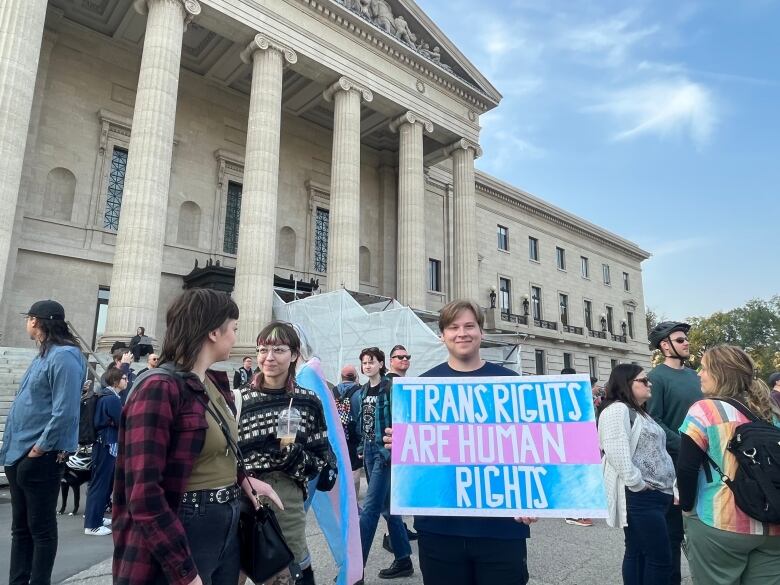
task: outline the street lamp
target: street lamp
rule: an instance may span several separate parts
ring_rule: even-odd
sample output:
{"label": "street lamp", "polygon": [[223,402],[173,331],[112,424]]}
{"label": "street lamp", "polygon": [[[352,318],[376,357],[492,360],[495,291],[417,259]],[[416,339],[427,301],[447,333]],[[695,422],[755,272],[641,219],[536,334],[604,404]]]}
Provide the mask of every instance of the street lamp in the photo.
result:
{"label": "street lamp", "polygon": [[490,304],[490,308],[492,309],[496,308],[496,298],[497,296],[496,291],[496,287],[491,285],[489,295]]}
{"label": "street lamp", "polygon": [[528,316],[529,312],[529,295],[524,293],[523,298],[522,304],[523,306],[524,316]]}
{"label": "street lamp", "polygon": [[607,329],[607,321],[606,314],[602,313],[600,317],[601,327],[602,325],[602,331],[606,331]]}
{"label": "street lamp", "polygon": [[627,332],[627,323],[625,319],[622,319],[621,321],[621,325],[622,335],[625,336],[626,336]]}

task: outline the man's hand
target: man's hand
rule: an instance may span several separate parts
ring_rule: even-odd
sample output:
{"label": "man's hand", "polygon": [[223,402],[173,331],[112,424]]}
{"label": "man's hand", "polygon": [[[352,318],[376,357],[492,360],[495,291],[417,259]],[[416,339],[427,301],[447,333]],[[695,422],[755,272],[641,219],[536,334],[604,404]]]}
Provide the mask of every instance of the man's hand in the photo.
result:
{"label": "man's hand", "polygon": [[133,361],[133,354],[129,351],[124,353],[121,359],[121,363],[126,364],[131,364]]}
{"label": "man's hand", "polygon": [[[254,505],[257,510],[260,505],[260,497],[264,496],[270,499],[279,509],[284,510],[284,507],[279,497],[272,487],[267,483],[252,477],[246,477],[242,482],[242,488]],[[252,491],[253,487],[257,495],[256,499],[252,492]]]}
{"label": "man's hand", "polygon": [[515,517],[514,520],[519,523],[526,524],[524,525],[529,525],[538,521],[538,518],[534,517]]}
{"label": "man's hand", "polygon": [[385,433],[383,437],[383,439],[384,447],[389,450],[392,448],[392,436],[393,430],[389,427],[385,429]]}
{"label": "man's hand", "polygon": [[28,453],[27,457],[30,458],[36,458],[41,456],[45,454],[45,451],[42,450],[37,447],[37,445],[34,445],[30,451]]}

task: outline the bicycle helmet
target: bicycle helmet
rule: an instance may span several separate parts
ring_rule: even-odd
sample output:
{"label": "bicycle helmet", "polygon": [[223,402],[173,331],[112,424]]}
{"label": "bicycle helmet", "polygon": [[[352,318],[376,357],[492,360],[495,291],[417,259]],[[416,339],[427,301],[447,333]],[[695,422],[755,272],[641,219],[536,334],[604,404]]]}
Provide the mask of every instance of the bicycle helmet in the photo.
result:
{"label": "bicycle helmet", "polygon": [[670,321],[664,321],[655,326],[651,331],[648,337],[650,343],[651,349],[659,349],[660,343],[676,331],[680,331],[687,334],[690,329],[689,323]]}
{"label": "bicycle helmet", "polygon": [[68,468],[78,471],[86,471],[90,469],[91,465],[91,449],[88,451],[85,449],[77,452],[69,457],[66,463]]}

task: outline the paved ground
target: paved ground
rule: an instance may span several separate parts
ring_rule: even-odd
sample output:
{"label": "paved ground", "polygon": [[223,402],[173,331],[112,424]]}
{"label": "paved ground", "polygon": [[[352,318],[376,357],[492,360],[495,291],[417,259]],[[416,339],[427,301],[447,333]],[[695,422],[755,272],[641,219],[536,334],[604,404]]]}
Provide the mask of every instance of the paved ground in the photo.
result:
{"label": "paved ground", "polygon": [[[531,585],[621,585],[620,567],[623,551],[622,531],[608,528],[603,521],[597,521],[592,529],[566,525],[563,520],[541,520],[532,527],[532,538],[528,544]],[[59,520],[60,544],[52,582],[71,585],[110,585],[112,541],[110,537],[90,537],[83,534],[83,517],[62,516]],[[317,582],[321,585],[332,583],[336,571],[325,541],[314,518],[310,516],[307,530]],[[392,563],[392,556],[381,548],[381,523],[366,571],[366,583],[373,585],[418,585],[422,583],[416,556],[416,542],[413,546],[416,574],[408,579],[398,579],[390,582],[376,578],[378,571]],[[7,584],[10,543],[10,504],[7,489],[0,489],[0,526],[5,527],[0,530],[0,585]],[[684,584],[690,585],[690,578],[686,577]],[[684,566],[684,575],[689,574]]]}

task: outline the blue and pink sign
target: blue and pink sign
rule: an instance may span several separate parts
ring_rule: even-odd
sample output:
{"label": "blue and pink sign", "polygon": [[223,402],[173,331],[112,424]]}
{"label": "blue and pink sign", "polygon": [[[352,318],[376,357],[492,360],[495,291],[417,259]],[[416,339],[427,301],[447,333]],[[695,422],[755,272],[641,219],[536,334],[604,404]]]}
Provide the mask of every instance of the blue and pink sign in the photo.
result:
{"label": "blue and pink sign", "polygon": [[393,435],[392,456],[391,513],[407,515],[582,517],[606,517],[606,502],[590,383],[586,375],[478,378],[394,378],[392,401]]}

